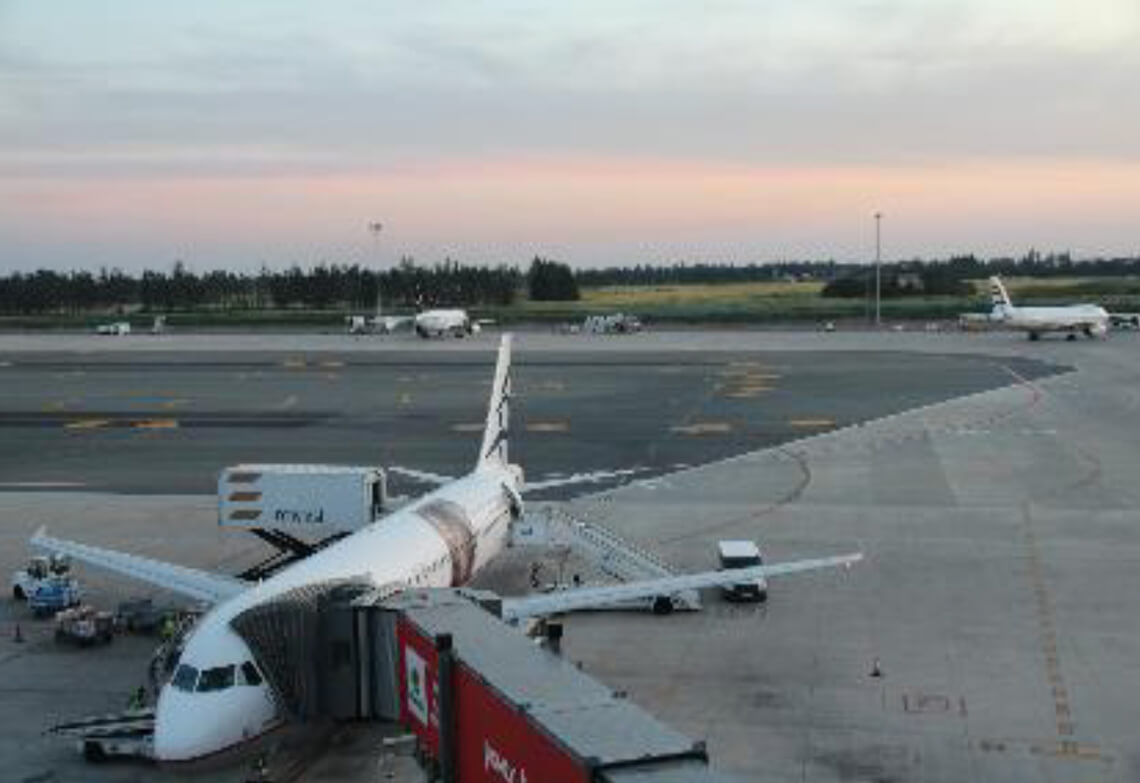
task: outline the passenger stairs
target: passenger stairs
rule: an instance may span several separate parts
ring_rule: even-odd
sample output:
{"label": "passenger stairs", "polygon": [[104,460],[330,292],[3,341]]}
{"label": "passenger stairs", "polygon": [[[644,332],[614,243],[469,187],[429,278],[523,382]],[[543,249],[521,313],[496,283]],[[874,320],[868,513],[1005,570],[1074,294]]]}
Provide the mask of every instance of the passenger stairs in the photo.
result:
{"label": "passenger stairs", "polygon": [[153,744],[155,713],[153,709],[139,709],[113,714],[91,717],[58,724],[47,730],[49,734],[75,739],[79,749],[89,761],[98,761],[114,757],[153,758]]}
{"label": "passenger stairs", "polygon": [[[665,578],[680,575],[658,556],[622,538],[612,531],[600,525],[581,520],[552,505],[547,505],[527,514],[513,526],[513,543],[523,545],[564,546],[578,553],[609,576],[622,582],[629,582]],[[693,589],[672,595],[672,609],[694,611],[701,609],[699,593]]]}

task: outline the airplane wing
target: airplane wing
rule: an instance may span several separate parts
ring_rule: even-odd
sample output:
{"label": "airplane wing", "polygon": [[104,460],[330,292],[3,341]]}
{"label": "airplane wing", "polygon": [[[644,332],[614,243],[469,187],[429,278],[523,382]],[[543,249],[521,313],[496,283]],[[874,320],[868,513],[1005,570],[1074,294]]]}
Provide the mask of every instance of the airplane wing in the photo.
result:
{"label": "airplane wing", "polygon": [[[608,471],[597,471],[577,474],[534,482],[527,481],[522,489],[523,493],[543,490],[584,483],[596,483],[615,478],[619,478],[632,475],[645,469],[633,468]],[[401,466],[392,465],[386,467],[386,471],[428,484],[442,485],[456,480],[455,477]]]}
{"label": "airplane wing", "polygon": [[596,483],[632,475],[644,470],[644,468],[632,468],[607,471],[596,471],[537,481],[527,481],[523,488],[523,492],[537,491],[584,483]]}
{"label": "airplane wing", "polygon": [[42,526],[33,536],[30,542],[33,546],[46,551],[64,554],[83,563],[178,593],[197,600],[216,603],[234,596],[248,589],[248,585],[235,578],[163,562],[139,556],[99,548],[84,544],[48,537]]}
{"label": "airplane wing", "polygon": [[692,574],[596,587],[578,588],[547,594],[504,599],[502,606],[502,618],[508,621],[579,610],[607,607],[615,604],[673,594],[687,590],[730,585],[789,574],[839,566],[848,566],[863,559],[862,552],[846,555]]}
{"label": "airplane wing", "polygon": [[377,316],[372,319],[373,326],[383,332],[391,332],[401,328],[410,326],[414,320],[414,316]]}
{"label": "airplane wing", "polygon": [[420,482],[437,485],[443,485],[455,481],[455,477],[440,474],[421,470],[392,465],[386,467],[387,472],[395,473]]}

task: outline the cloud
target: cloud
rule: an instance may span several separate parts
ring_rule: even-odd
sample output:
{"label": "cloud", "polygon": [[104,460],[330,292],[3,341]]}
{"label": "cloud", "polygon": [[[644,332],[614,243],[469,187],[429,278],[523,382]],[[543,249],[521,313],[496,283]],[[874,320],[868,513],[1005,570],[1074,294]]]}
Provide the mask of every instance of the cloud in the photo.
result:
{"label": "cloud", "polygon": [[[872,0],[716,1],[698,4],[676,0],[580,0],[571,4],[453,0],[418,5],[367,0],[171,4],[123,0],[115,5],[11,0],[0,7],[0,200],[10,212],[4,238],[52,210],[38,199],[104,200],[123,211],[114,241],[126,241],[149,213],[118,186],[180,193],[175,213],[196,209],[193,193],[208,201],[237,188],[268,209],[287,184],[335,194],[343,182],[398,183],[423,202],[451,203],[448,187],[489,187],[488,203],[522,211],[557,180],[519,185],[520,172],[541,169],[570,177],[582,161],[604,161],[607,170],[653,183],[652,170],[698,172],[657,184],[696,191],[715,172],[780,170],[787,189],[801,181],[826,190],[816,172],[877,171],[858,180],[871,200],[902,172],[925,171],[939,184],[939,171],[957,167],[975,179],[955,196],[992,187],[995,172],[1045,182],[1058,165],[1103,172],[1140,163],[1134,84],[1140,79],[1140,4],[1127,0]],[[579,224],[610,187],[642,199],[638,184],[607,176],[574,185],[578,203],[561,201],[538,223],[560,247],[572,247],[574,232],[558,226]],[[716,229],[748,235],[729,204],[706,210],[681,199],[657,217],[677,225],[688,212]],[[236,225],[214,216],[216,232],[261,225],[238,202]],[[618,245],[635,247],[653,221],[636,218]],[[302,239],[335,237],[333,217]],[[368,210],[367,201],[337,197],[338,209]],[[481,224],[509,234],[512,222],[497,215]],[[804,221],[820,219],[805,197],[797,201]],[[496,241],[476,231],[470,248]],[[694,229],[699,240],[711,242],[715,232]],[[853,194],[842,209],[864,210]]]}
{"label": "cloud", "polygon": [[[802,0],[767,4],[723,2],[697,6],[677,2],[577,3],[573,9],[531,3],[451,4],[425,9],[376,4],[333,4],[325,14],[304,6],[265,5],[244,14],[206,3],[188,21],[177,12],[148,10],[138,22],[125,11],[101,21],[109,39],[68,49],[37,46],[47,35],[16,42],[17,62],[0,60],[6,121],[0,131],[10,165],[22,151],[63,147],[126,160],[139,157],[125,146],[199,148],[207,166],[213,149],[288,147],[323,159],[323,147],[345,148],[353,164],[366,157],[392,162],[408,155],[464,158],[486,152],[579,150],[739,159],[878,160],[1017,154],[1029,136],[1031,153],[1135,155],[1112,128],[1140,120],[1128,94],[1139,72],[1136,7],[1122,0],[1092,0],[1077,14],[1059,0],[865,2]],[[217,168],[233,163],[223,151]]]}

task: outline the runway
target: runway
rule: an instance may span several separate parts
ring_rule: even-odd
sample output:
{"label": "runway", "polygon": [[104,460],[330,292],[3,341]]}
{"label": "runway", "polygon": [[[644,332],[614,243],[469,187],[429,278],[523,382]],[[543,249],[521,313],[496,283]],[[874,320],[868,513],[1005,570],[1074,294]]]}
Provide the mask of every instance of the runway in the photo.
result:
{"label": "runway", "polygon": [[[0,490],[45,488],[153,494],[197,494],[214,492],[221,468],[244,461],[400,465],[455,476],[470,468],[481,427],[493,360],[493,341],[484,340],[484,350],[447,351],[423,342],[421,352],[376,341],[372,351],[111,351],[9,352],[0,376]],[[887,352],[854,355],[840,351],[811,353],[723,350],[701,354],[664,350],[528,350],[523,338],[515,363],[512,450],[534,481],[575,472],[633,470],[644,477],[704,463],[963,394],[1064,370],[1062,366],[1019,359],[997,360],[975,355],[925,356]]]}
{"label": "runway", "polygon": [[[1107,341],[1029,343],[1012,335],[744,333],[694,332],[606,340],[524,334],[520,338],[513,452],[532,476],[637,465],[646,471],[622,486],[600,488],[558,505],[647,545],[682,569],[709,568],[717,538],[754,537],[772,560],[863,550],[868,559],[854,569],[774,581],[766,606],[726,604],[710,592],[699,615],[596,614],[567,617],[563,653],[676,729],[706,741],[715,767],[750,781],[1130,781],[1140,778],[1140,745],[1132,728],[1140,653],[1140,551],[1136,531],[1140,391],[1136,336],[1118,333]],[[0,341],[3,446],[0,452],[0,568],[13,569],[25,555],[22,543],[41,522],[60,535],[204,567],[231,568],[253,556],[256,546],[217,529],[210,491],[218,462],[374,459],[448,473],[466,465],[482,414],[493,339],[468,343],[339,346],[323,336],[282,349],[263,337],[205,352],[192,338],[157,352],[151,346]],[[138,767],[88,767],[67,748],[37,735],[51,719],[117,708],[145,663],[145,644],[79,653],[58,648],[33,624],[28,644],[0,641],[0,751],[18,780],[138,780]],[[85,572],[96,601],[107,603],[140,590]],[[516,553],[486,578],[504,588],[517,584],[527,556]],[[41,409],[49,394],[74,387],[79,404],[58,412]],[[234,770],[209,769],[189,779],[236,780]],[[136,429],[132,421],[177,418],[178,426]],[[413,395],[407,416],[390,412],[405,387]],[[90,416],[115,423],[69,430],[66,423]],[[1,618],[6,637],[18,610],[5,601]],[[51,472],[52,460],[70,448],[69,470]],[[79,371],[69,386],[52,375]],[[305,780],[329,780],[315,767]]]}

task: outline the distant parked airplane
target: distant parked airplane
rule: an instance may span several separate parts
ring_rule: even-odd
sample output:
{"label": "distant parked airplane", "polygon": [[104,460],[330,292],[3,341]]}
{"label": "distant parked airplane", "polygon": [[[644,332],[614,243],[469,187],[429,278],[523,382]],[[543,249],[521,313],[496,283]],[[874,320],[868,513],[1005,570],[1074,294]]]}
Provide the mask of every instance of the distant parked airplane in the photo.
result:
{"label": "distant parked airplane", "polygon": [[1038,340],[1042,334],[1052,332],[1064,332],[1070,340],[1075,339],[1079,332],[1089,337],[1105,337],[1112,317],[1102,306],[1091,304],[1079,304],[1058,306],[1014,307],[1000,277],[994,276],[990,278],[993,307],[990,319],[1001,323],[1007,328],[1027,332],[1029,340]]}
{"label": "distant parked airplane", "polygon": [[362,315],[353,315],[346,318],[347,330],[349,334],[363,334],[369,332],[387,334],[402,328],[411,328],[420,336],[425,338],[449,336],[460,337],[477,334],[481,331],[481,325],[490,322],[485,320],[475,321],[462,309],[434,309],[422,311],[414,315],[384,315],[378,314],[370,318]]}

